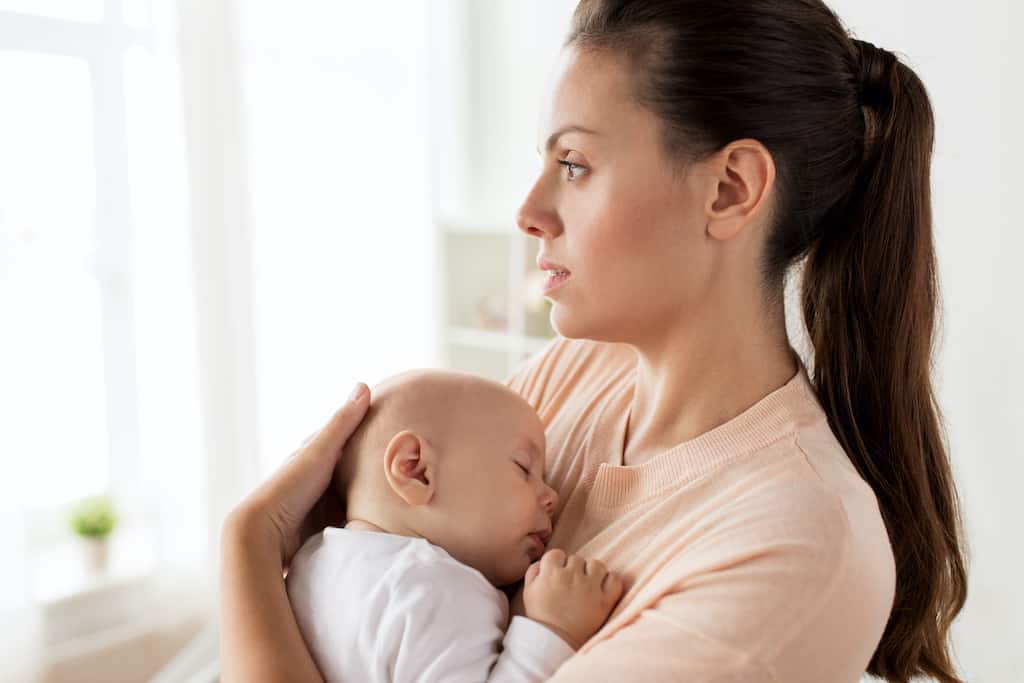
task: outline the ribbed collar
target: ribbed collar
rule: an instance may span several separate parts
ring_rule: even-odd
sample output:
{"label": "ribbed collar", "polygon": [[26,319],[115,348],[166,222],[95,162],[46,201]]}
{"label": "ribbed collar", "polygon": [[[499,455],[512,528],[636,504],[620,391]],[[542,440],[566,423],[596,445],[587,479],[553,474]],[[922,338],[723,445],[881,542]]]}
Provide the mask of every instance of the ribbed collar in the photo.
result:
{"label": "ribbed collar", "polygon": [[[794,433],[797,423],[824,416],[814,394],[804,364],[798,359],[798,370],[791,379],[737,416],[699,436],[684,442],[638,465],[627,466],[602,463],[586,478],[584,485],[592,488],[587,505],[592,508],[618,508],[635,504],[696,479],[709,471],[767,446]],[[614,459],[621,464],[624,438],[634,387],[634,379],[631,373],[630,378],[617,398],[619,420],[605,422],[611,430],[600,442],[615,444],[618,451]]]}

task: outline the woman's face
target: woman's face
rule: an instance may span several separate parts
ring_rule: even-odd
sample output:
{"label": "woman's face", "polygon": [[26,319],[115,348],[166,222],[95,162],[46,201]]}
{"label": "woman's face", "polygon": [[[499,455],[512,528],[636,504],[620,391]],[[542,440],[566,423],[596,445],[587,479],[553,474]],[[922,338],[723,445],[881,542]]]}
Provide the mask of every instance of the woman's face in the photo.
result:
{"label": "woman's face", "polygon": [[713,266],[704,209],[709,183],[699,164],[676,174],[660,148],[660,119],[634,102],[629,86],[631,75],[620,58],[569,47],[562,51],[541,113],[539,146],[543,168],[519,210],[519,229],[541,240],[539,257],[570,272],[545,294],[553,303],[551,323],[565,337],[637,343],[662,336],[668,324],[683,324],[705,297]]}

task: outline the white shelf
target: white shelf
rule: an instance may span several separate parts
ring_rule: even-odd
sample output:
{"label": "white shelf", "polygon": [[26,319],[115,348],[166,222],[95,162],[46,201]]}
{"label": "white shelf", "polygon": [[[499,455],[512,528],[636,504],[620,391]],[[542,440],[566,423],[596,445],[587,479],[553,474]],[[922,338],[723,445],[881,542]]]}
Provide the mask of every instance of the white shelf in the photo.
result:
{"label": "white shelf", "polygon": [[494,331],[452,326],[449,330],[448,340],[450,344],[513,353],[532,353],[541,349],[549,342],[550,338],[517,335],[504,331]]}
{"label": "white shelf", "polygon": [[445,273],[443,298],[444,306],[443,346],[448,367],[500,380],[505,379],[527,357],[545,346],[554,334],[548,321],[549,309],[538,305],[539,286],[529,275],[536,270],[535,260],[538,247],[537,241],[512,230],[491,231],[482,217],[478,222],[465,216],[459,223],[437,223],[441,236],[443,268]]}

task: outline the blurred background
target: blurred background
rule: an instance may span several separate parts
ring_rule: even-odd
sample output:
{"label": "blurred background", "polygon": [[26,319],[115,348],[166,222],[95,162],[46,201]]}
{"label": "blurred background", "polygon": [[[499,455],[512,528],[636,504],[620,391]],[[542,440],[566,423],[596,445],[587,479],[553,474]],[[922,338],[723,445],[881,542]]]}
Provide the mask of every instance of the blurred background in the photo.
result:
{"label": "blurred background", "polygon": [[[0,569],[1,681],[216,681],[217,529],[226,511],[273,469],[344,400],[355,381],[375,382],[412,366],[447,366],[502,378],[553,334],[534,270],[535,246],[515,230],[515,211],[539,166],[536,145],[540,99],[575,1],[569,0],[226,1],[216,0],[0,0],[0,533],[4,547]],[[1021,506],[1024,351],[1024,234],[1020,220],[1024,47],[1012,40],[1024,18],[1017,2],[992,0],[961,7],[918,0],[834,0],[831,4],[857,36],[898,52],[928,86],[938,123],[932,189],[944,311],[935,375],[967,521],[972,558],[970,600],[955,629],[956,656],[968,681],[1002,683],[1024,676]]]}

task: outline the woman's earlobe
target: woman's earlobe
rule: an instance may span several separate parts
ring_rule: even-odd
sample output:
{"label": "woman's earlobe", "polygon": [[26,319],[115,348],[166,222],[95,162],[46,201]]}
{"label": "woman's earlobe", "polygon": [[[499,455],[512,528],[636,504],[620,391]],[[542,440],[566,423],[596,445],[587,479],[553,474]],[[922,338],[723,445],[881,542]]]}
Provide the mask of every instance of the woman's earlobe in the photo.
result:
{"label": "woman's earlobe", "polygon": [[745,221],[740,217],[734,217],[729,219],[725,219],[711,223],[710,221],[705,233],[709,236],[720,241],[726,241],[731,239],[737,235],[742,229]]}

